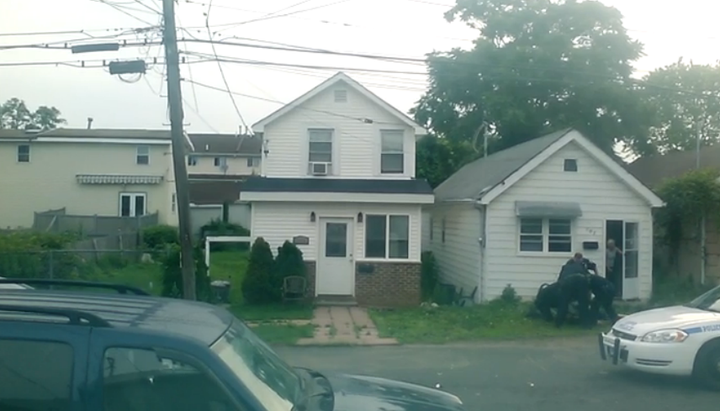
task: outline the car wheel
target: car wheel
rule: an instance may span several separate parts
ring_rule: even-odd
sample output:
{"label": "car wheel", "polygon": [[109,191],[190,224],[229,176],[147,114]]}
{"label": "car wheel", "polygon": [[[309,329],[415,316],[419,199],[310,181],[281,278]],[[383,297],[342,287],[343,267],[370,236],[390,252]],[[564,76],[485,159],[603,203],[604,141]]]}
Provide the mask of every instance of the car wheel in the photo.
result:
{"label": "car wheel", "polygon": [[706,387],[715,390],[720,390],[720,340],[716,340],[708,343],[701,348],[696,357],[693,371],[693,375],[698,381],[700,383]]}

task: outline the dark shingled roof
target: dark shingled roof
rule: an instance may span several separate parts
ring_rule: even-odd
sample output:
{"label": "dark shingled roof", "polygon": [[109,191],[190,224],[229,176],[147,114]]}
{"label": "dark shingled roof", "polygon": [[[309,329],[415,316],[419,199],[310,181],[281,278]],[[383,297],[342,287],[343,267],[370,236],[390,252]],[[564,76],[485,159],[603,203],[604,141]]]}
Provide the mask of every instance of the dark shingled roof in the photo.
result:
{"label": "dark shingled roof", "polygon": [[86,138],[90,139],[95,138],[99,139],[104,138],[150,139],[170,139],[170,130],[128,129],[87,129],[59,128],[45,131],[35,131],[13,130],[6,129],[0,130],[0,138],[26,138],[31,139],[36,137],[53,138]]}
{"label": "dark shingled roof", "polygon": [[[660,155],[640,158],[630,164],[626,165],[626,169],[645,185],[652,188],[656,188],[663,180],[678,177],[696,168],[696,151],[692,151],[675,152],[664,155]],[[700,164],[701,168],[711,168],[720,169],[720,144],[712,146],[703,147],[700,152]]]}
{"label": "dark shingled roof", "polygon": [[420,179],[398,180],[370,179],[344,179],[322,178],[277,178],[251,177],[243,184],[243,191],[250,192],[329,192],[362,193],[403,194],[432,194],[432,189],[426,180]]}
{"label": "dark shingled roof", "polygon": [[239,200],[240,194],[243,183],[236,181],[190,181],[189,185],[190,203],[201,205],[214,204],[222,204],[226,202],[234,203]]}
{"label": "dark shingled roof", "polygon": [[492,154],[477,160],[466,165],[438,186],[435,190],[436,201],[479,199],[482,193],[489,190],[506,179],[533,158],[542,152],[555,142],[572,130],[565,129],[526,142]]}
{"label": "dark shingled roof", "polygon": [[239,155],[260,156],[262,148],[262,139],[256,136],[224,134],[199,134],[194,133],[188,135],[193,144],[195,149],[194,154],[196,155],[209,154],[232,154]]}

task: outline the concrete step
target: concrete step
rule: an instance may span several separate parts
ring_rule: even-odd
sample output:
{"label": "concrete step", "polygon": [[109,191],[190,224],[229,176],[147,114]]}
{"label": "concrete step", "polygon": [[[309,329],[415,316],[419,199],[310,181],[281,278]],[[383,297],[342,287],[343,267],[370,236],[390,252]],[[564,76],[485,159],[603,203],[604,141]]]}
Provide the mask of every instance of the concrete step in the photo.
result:
{"label": "concrete step", "polygon": [[320,295],[316,297],[314,302],[315,306],[344,306],[348,307],[353,306],[358,306],[357,302],[353,296],[333,295]]}

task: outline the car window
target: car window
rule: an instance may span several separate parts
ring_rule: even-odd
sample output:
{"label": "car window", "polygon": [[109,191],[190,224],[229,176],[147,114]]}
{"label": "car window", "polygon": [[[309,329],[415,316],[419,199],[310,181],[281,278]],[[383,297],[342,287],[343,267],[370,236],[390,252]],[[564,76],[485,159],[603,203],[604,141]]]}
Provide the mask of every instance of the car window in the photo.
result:
{"label": "car window", "polygon": [[71,409],[71,392],[74,354],[71,346],[64,343],[55,342],[2,339],[0,343],[0,410],[45,411],[49,410],[64,411]]}
{"label": "car window", "polygon": [[103,391],[104,411],[196,411],[200,410],[217,411],[237,411],[227,394],[212,376],[194,366],[166,358],[161,358],[152,350],[116,347],[105,350],[103,365]]}
{"label": "car window", "polygon": [[707,292],[686,305],[688,306],[700,309],[705,310],[720,312],[720,286]]}

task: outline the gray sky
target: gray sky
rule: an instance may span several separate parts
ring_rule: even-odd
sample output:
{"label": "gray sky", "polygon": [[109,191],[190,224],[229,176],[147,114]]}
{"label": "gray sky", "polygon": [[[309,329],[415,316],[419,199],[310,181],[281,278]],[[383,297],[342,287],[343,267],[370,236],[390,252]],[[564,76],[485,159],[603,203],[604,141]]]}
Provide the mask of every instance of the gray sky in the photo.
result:
{"label": "gray sky", "polygon": [[[219,38],[238,37],[232,41],[247,42],[251,39],[339,51],[421,58],[426,52],[469,46],[475,32],[460,23],[447,23],[442,16],[453,0],[308,0],[279,14],[319,7],[314,10],[262,21],[246,22],[302,2],[298,0],[214,0],[210,15],[212,31],[222,30]],[[87,117],[94,117],[93,128],[166,128],[167,122],[163,66],[156,66],[135,83],[126,83],[101,68],[39,67],[0,67],[0,100],[16,97],[23,99],[32,108],[41,105],[52,105],[61,110],[70,127],[85,127]],[[720,5],[708,0],[603,0],[605,4],[620,8],[631,35],[644,43],[646,56],[636,67],[639,75],[683,57],[698,63],[713,63],[720,58],[720,37],[715,28]],[[96,0],[0,0],[0,33],[135,28],[149,25]],[[239,96],[235,98],[245,122],[250,125],[332,75],[336,70],[319,70],[222,63],[231,90],[257,98]],[[228,94],[185,83],[183,87],[187,128],[192,131],[235,132],[241,123]],[[226,46],[216,46],[220,56],[282,63],[414,72],[424,72],[423,65],[401,64],[358,58],[330,56]],[[422,94],[426,78],[417,74],[357,73],[345,71],[402,111],[407,111]],[[126,48],[118,52],[72,55],[69,51],[39,50],[0,50],[0,63],[36,61],[66,61],[163,56],[161,48]],[[179,27],[196,27],[191,33],[207,39],[204,14],[209,0],[180,0],[177,10]],[[182,77],[224,89],[217,62],[182,65]],[[82,38],[79,34],[36,36],[0,36],[0,45],[48,42]],[[157,25],[159,16],[134,0],[108,0],[140,19]],[[212,46],[204,44],[180,45],[189,52],[212,54]],[[160,0],[140,0],[145,6],[160,10]],[[92,35],[109,35],[117,32],[93,31]]]}

